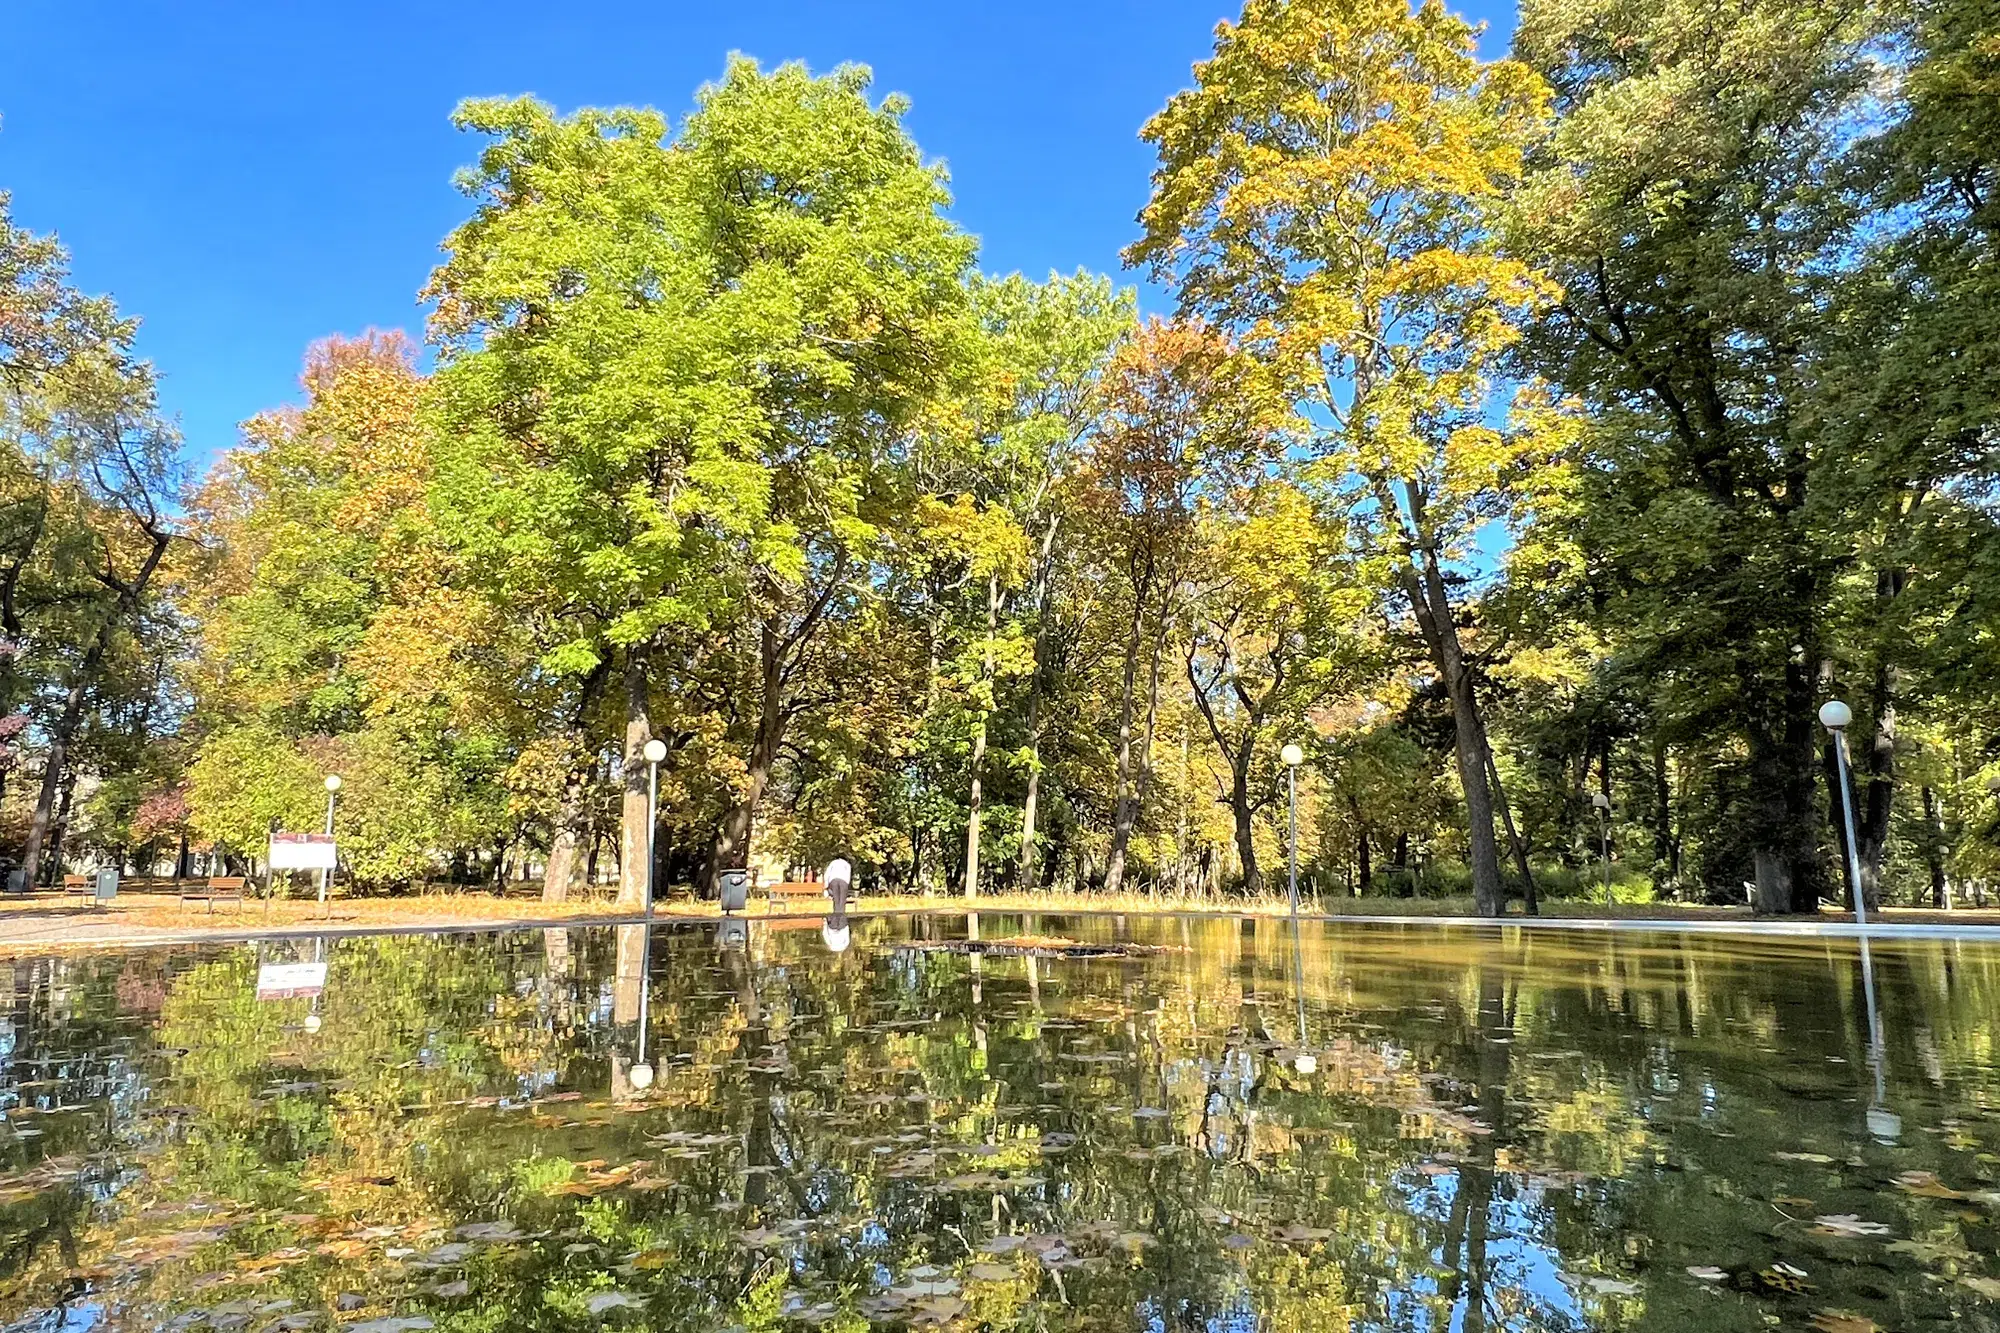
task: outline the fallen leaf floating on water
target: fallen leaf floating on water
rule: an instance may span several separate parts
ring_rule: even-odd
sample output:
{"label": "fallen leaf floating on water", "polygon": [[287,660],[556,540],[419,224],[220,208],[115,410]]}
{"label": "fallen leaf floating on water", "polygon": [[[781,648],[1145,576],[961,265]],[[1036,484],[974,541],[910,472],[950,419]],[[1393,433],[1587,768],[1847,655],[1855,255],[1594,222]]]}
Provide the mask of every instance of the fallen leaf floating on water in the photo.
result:
{"label": "fallen leaf floating on water", "polygon": [[911,1309],[911,1322],[915,1325],[940,1325],[950,1322],[965,1308],[965,1302],[956,1296],[935,1296],[921,1301]]}
{"label": "fallen leaf floating on water", "polygon": [[431,1319],[419,1317],[390,1317],[367,1321],[349,1326],[344,1333],[420,1333],[435,1328]]}
{"label": "fallen leaf floating on water", "polygon": [[473,1252],[473,1246],[466,1242],[452,1242],[437,1247],[412,1261],[412,1266],[422,1268],[455,1266],[464,1262]]}
{"label": "fallen leaf floating on water", "polygon": [[605,1291],[593,1294],[586,1301],[586,1307],[592,1316],[599,1316],[613,1309],[642,1309],[647,1303],[647,1297],[620,1291]]}
{"label": "fallen leaf floating on water", "polygon": [[1934,1265],[1947,1260],[1968,1264],[1973,1258],[1971,1253],[1955,1236],[1950,1239],[1937,1241],[1901,1240],[1892,1242],[1886,1247],[1890,1252],[1910,1255],[1920,1263],[1927,1265]]}
{"label": "fallen leaf floating on water", "polygon": [[1811,1152],[1801,1152],[1781,1151],[1774,1153],[1775,1160],[1819,1164],[1824,1165],[1833,1163],[1835,1159],[1828,1155]]}
{"label": "fallen leaf floating on water", "polygon": [[1814,1219],[1814,1231],[1820,1234],[1849,1237],[1873,1237],[1891,1234],[1889,1227],[1876,1222],[1864,1220],[1853,1214],[1821,1215]]}
{"label": "fallen leaf floating on water", "polygon": [[1915,1196],[1950,1200],[1965,1200],[1972,1197],[1966,1193],[1950,1188],[1942,1184],[1933,1172],[1921,1170],[1912,1170],[1901,1173],[1894,1182],[1898,1189]]}
{"label": "fallen leaf floating on water", "polygon": [[1978,1276],[1966,1276],[1960,1278],[1960,1282],[1969,1289],[1989,1300],[2000,1301],[2000,1279]]}
{"label": "fallen leaf floating on water", "polygon": [[1812,1327],[1822,1333],[1880,1333],[1880,1327],[1865,1316],[1847,1311],[1825,1310],[1817,1313],[1813,1318]]}
{"label": "fallen leaf floating on water", "polygon": [[1811,1294],[1816,1288],[1805,1280],[1806,1272],[1790,1264],[1781,1262],[1764,1269],[1745,1269],[1735,1274],[1731,1283],[1738,1289],[1768,1295],[1798,1296]]}
{"label": "fallen leaf floating on water", "polygon": [[1721,1282],[1726,1280],[1729,1275],[1725,1270],[1711,1266],[1689,1266],[1686,1270],[1689,1275],[1701,1281],[1708,1282]]}
{"label": "fallen leaf floating on water", "polygon": [[506,1242],[521,1239],[523,1234],[512,1221],[503,1219],[497,1221],[466,1224],[456,1228],[454,1234],[463,1240],[472,1241]]}

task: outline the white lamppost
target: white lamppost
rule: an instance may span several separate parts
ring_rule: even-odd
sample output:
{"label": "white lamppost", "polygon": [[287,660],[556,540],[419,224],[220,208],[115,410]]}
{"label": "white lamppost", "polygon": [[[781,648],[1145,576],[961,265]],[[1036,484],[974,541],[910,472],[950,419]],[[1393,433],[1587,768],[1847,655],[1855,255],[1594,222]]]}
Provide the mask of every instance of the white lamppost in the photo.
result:
{"label": "white lamppost", "polygon": [[1819,708],[1818,719],[1833,738],[1846,859],[1850,888],[1857,924],[1865,928],[1867,921],[1851,789],[1845,731],[1852,721],[1852,710],[1841,700],[1830,700]]}
{"label": "white lamppost", "polygon": [[1609,832],[1609,819],[1611,811],[1610,797],[1601,791],[1591,793],[1591,802],[1599,818],[1601,852],[1605,897],[1605,906],[1609,909],[1613,904]]}
{"label": "white lamppost", "polygon": [[[338,774],[328,774],[324,780],[324,787],[328,795],[328,801],[324,832],[330,839],[334,831],[334,819],[337,794],[341,787],[343,780]],[[330,890],[332,866],[323,868],[319,896],[319,901],[323,905],[327,902]]]}
{"label": "white lamppost", "polygon": [[1281,759],[1288,771],[1289,802],[1288,844],[1288,860],[1289,864],[1288,887],[1291,912],[1296,922],[1299,905],[1297,882],[1297,807],[1296,778],[1297,770],[1304,757],[1301,747],[1295,743],[1288,743],[1281,750]]}
{"label": "white lamppost", "polygon": [[656,738],[647,741],[642,751],[649,765],[648,819],[646,844],[647,858],[645,915],[650,919],[654,911],[654,900],[656,865],[655,847],[657,830],[657,776],[659,763],[667,756],[667,746],[660,740]]}

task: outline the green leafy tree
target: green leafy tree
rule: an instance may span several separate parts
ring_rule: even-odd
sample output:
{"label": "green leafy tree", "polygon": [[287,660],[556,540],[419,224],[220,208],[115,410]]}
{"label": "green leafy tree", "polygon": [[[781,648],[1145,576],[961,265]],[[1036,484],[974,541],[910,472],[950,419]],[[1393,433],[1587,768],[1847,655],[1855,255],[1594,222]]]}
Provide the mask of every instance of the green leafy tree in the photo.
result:
{"label": "green leafy tree", "polygon": [[1524,64],[1478,59],[1475,28],[1433,1],[1412,11],[1402,0],[1250,0],[1239,22],[1220,26],[1214,55],[1196,67],[1196,88],[1176,95],[1143,131],[1160,153],[1142,239],[1128,254],[1173,284],[1182,306],[1236,330],[1247,348],[1301,375],[1304,413],[1326,476],[1353,479],[1356,520],[1380,580],[1410,617],[1453,708],[1458,775],[1465,799],[1474,890],[1480,912],[1497,915],[1504,901],[1494,827],[1495,783],[1477,684],[1481,648],[1467,639],[1464,583],[1479,572],[1479,544],[1490,525],[1521,521],[1561,471],[1548,464],[1570,441],[1566,421],[1532,385],[1509,407],[1501,367],[1525,320],[1555,293],[1547,279],[1497,247],[1499,211],[1548,115],[1548,90]]}
{"label": "green leafy tree", "polygon": [[964,336],[962,283],[973,243],[943,219],[944,173],[923,161],[902,125],[903,99],[868,100],[869,74],[852,66],[820,78],[793,64],[767,72],[736,58],[673,138],[653,112],[587,111],[565,119],[533,101],[468,103],[457,123],[492,139],[463,185],[479,207],[453,235],[430,288],[446,356],[439,373],[443,427],[453,442],[434,502],[468,566],[484,572],[498,597],[550,606],[544,669],[582,677],[614,653],[624,660],[623,897],[644,894],[645,763],[656,662],[722,654],[710,677],[726,680],[728,731],[739,765],[715,776],[726,791],[711,864],[738,864],[790,725],[819,701],[797,688],[826,646],[826,629],[870,598],[870,563],[908,498],[884,476],[949,371]]}
{"label": "green leafy tree", "polygon": [[[1909,470],[1894,466],[1857,492],[1839,479],[1843,407],[1832,388],[1839,274],[1852,266],[1873,223],[1832,185],[1880,108],[1875,50],[1884,31],[1879,10],[1795,0],[1759,6],[1722,25],[1680,0],[1642,0],[1588,8],[1557,0],[1526,5],[1516,47],[1555,86],[1561,123],[1519,199],[1517,243],[1565,287],[1537,336],[1533,363],[1597,411],[1584,483],[1583,543],[1602,564],[1600,622],[1616,631],[1620,663],[1660,705],[1670,731],[1698,738],[1720,767],[1740,776],[1742,798],[1731,815],[1762,911],[1808,910],[1825,884],[1816,793],[1816,698],[1853,615],[1842,571],[1856,558],[1863,525],[1886,538]],[[1893,584],[1898,556],[1862,556]],[[1895,725],[1884,688],[1874,722]]]}

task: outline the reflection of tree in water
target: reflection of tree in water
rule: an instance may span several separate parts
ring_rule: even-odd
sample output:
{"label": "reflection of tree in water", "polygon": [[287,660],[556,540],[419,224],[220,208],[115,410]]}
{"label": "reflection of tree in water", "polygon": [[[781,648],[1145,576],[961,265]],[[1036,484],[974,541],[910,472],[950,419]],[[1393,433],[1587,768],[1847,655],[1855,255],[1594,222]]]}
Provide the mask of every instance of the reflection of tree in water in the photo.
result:
{"label": "reflection of tree in water", "polygon": [[[1081,940],[1126,933],[1174,950],[1142,958],[1000,958],[892,948],[901,925],[858,922],[855,953],[830,959],[816,930],[755,929],[748,949],[716,949],[708,931],[659,927],[647,961],[641,929],[339,943],[318,1034],[300,1029],[305,1002],[257,1003],[249,951],[179,955],[157,1018],[119,1012],[151,957],[77,963],[61,989],[30,970],[17,978],[9,1088],[26,1098],[50,1061],[101,1071],[43,1138],[0,1139],[12,1174],[1,1185],[0,1320],[38,1316],[80,1289],[137,1328],[195,1311],[274,1321],[352,1297],[348,1318],[429,1317],[441,1328],[574,1329],[627,1319],[660,1328],[859,1326],[1455,1329],[1761,1327],[1763,1314],[1810,1311],[1757,1276],[1782,1259],[1810,1272],[1816,1300],[1873,1310],[1884,1325],[1959,1314],[1979,1328],[1978,1288],[1930,1278],[1885,1243],[1811,1232],[1815,1214],[1864,1215],[1950,1255],[1955,1274],[1986,1277],[1991,1226],[1960,1221],[1994,1144],[1970,1110],[1993,1094],[1994,955],[1915,945],[1882,958],[1880,997],[1892,1042],[1891,1092],[1919,1132],[1893,1150],[1862,1135],[1851,957],[1837,950],[1532,935],[1519,940],[1421,930],[1311,932],[1302,948],[1315,1073],[1297,1072],[1292,943],[1279,926],[1221,921],[1040,923]],[[643,997],[656,1082],[642,1091],[628,1077]],[[1802,1227],[1773,1226],[1773,1199],[1810,1193]],[[1702,1264],[1732,1270],[1723,1290],[1686,1274]],[[35,1175],[64,1159],[96,1175]],[[1934,1183],[1882,1192],[1903,1171]],[[992,939],[1022,924],[987,916]]]}

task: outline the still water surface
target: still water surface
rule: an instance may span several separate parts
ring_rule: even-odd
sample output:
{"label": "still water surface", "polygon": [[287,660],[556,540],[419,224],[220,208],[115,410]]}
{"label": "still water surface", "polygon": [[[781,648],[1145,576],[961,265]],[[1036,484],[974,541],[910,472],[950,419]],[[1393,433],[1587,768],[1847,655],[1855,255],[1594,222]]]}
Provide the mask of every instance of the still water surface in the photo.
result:
{"label": "still water surface", "polygon": [[[463,936],[356,938],[0,962],[12,1003],[0,1037],[0,1328],[281,1330],[728,1329],[1687,1330],[2000,1329],[2000,946],[1942,941],[1876,943],[1869,987],[1852,941],[1308,924],[1296,942],[1285,922],[987,916],[858,920],[850,950],[831,953],[818,929],[751,924],[746,941],[684,924]],[[326,960],[324,992],[258,998],[259,965]]]}

